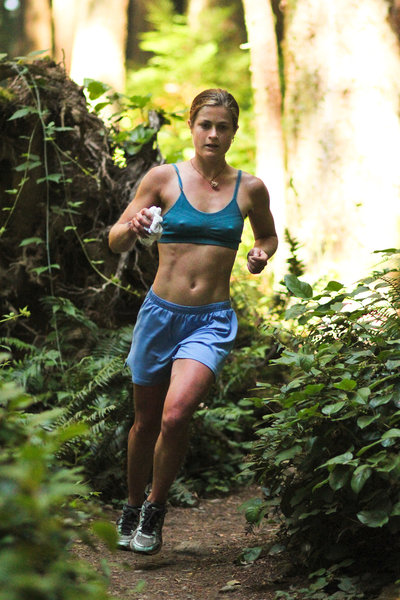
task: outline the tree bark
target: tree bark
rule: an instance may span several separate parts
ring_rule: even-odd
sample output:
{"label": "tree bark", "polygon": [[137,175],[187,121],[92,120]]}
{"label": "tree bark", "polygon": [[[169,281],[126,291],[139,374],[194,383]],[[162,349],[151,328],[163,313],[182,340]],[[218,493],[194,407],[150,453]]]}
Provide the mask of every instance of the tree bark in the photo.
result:
{"label": "tree bark", "polygon": [[140,49],[141,34],[149,30],[149,24],[146,19],[148,12],[148,4],[147,0],[129,0],[128,11],[128,29],[126,49],[126,56],[127,60],[140,65],[145,65],[150,53],[144,51]]}
{"label": "tree bark", "polygon": [[63,62],[67,73],[70,73],[72,53],[74,38],[78,22],[79,8],[80,0],[52,0],[53,30],[54,28],[54,57],[57,62]]}
{"label": "tree bark", "polygon": [[398,38],[400,39],[400,0],[390,0],[391,7],[390,8],[389,15],[389,19],[392,26]]}
{"label": "tree bark", "polygon": [[22,45],[22,53],[27,54],[35,51],[46,50],[52,55],[52,24],[50,0],[22,0],[21,7],[23,18],[23,35],[24,39]]}
{"label": "tree bark", "polygon": [[243,0],[245,19],[250,47],[252,86],[253,90],[255,117],[256,145],[257,156],[256,163],[256,173],[265,183],[270,191],[271,199],[271,207],[276,221],[279,238],[282,236],[285,220],[284,212],[285,202],[285,191],[284,148],[281,115],[282,117],[282,99],[280,83],[277,41],[275,32],[273,11],[269,0]]}
{"label": "tree bark", "polygon": [[371,252],[399,244],[399,205],[400,173],[398,167],[400,152],[400,123],[398,111],[400,88],[400,66],[399,45],[388,21],[388,5],[380,0],[335,0],[300,0],[287,6],[285,41],[285,116],[287,150],[287,170],[292,182],[288,193],[288,225],[291,232],[304,247],[304,258],[313,279],[328,275],[349,282],[377,261]]}
{"label": "tree bark", "polygon": [[125,87],[125,54],[127,30],[127,18],[128,0],[98,0],[94,3],[90,0],[79,0],[78,24],[72,49],[71,70],[71,78],[81,85],[86,77],[102,81],[109,84],[113,89],[123,92]]}

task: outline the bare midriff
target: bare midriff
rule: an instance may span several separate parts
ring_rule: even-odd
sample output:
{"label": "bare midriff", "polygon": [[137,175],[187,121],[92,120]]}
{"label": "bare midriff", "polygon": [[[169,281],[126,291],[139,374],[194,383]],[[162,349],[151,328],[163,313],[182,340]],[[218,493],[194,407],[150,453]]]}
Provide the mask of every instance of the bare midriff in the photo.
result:
{"label": "bare midriff", "polygon": [[236,254],[235,250],[219,246],[196,244],[159,244],[159,267],[153,285],[153,291],[160,297],[170,302],[183,305],[194,306],[209,304],[229,300],[230,288],[230,277]]}

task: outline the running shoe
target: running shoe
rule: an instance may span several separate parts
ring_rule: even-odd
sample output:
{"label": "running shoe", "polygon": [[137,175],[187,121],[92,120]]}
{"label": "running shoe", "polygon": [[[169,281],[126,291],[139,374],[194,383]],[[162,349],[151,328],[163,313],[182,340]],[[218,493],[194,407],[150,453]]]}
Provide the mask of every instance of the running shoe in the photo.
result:
{"label": "running shoe", "polygon": [[130,543],[135,533],[139,523],[140,517],[141,507],[133,506],[126,504],[123,507],[123,511],[121,517],[116,521],[118,537],[117,542],[117,547],[124,550],[130,550]]}
{"label": "running shoe", "polygon": [[162,543],[162,529],[166,512],[166,506],[159,504],[150,502],[146,500],[141,509],[139,525],[135,533],[130,542],[130,549],[137,553],[148,554],[156,554],[161,549]]}

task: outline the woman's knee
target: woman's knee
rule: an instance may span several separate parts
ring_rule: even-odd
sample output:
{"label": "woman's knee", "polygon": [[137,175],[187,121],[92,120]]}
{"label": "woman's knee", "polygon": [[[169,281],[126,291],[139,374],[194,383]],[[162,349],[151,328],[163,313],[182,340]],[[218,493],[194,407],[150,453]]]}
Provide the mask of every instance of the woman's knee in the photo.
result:
{"label": "woman's knee", "polygon": [[156,416],[149,416],[145,418],[140,418],[136,417],[130,431],[130,436],[140,437],[157,436],[160,431],[161,422],[160,418],[157,414]]}
{"label": "woman's knee", "polygon": [[179,440],[181,437],[185,437],[188,429],[191,415],[185,414],[186,413],[178,408],[172,408],[165,412],[162,419],[161,428],[161,432],[164,438],[170,438],[174,440]]}

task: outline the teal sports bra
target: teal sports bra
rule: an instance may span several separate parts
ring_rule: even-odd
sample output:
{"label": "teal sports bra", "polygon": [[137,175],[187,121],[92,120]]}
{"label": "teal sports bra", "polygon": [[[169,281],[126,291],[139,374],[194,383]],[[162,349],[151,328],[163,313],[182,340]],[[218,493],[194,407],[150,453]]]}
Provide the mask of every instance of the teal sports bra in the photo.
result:
{"label": "teal sports bra", "polygon": [[237,250],[240,243],[244,223],[244,219],[237,203],[237,195],[243,171],[239,170],[232,200],[222,209],[216,212],[208,213],[198,210],[190,204],[183,190],[182,182],[178,168],[174,165],[178,177],[179,187],[181,192],[176,202],[163,216],[163,233],[158,243],[189,243],[221,246]]}

